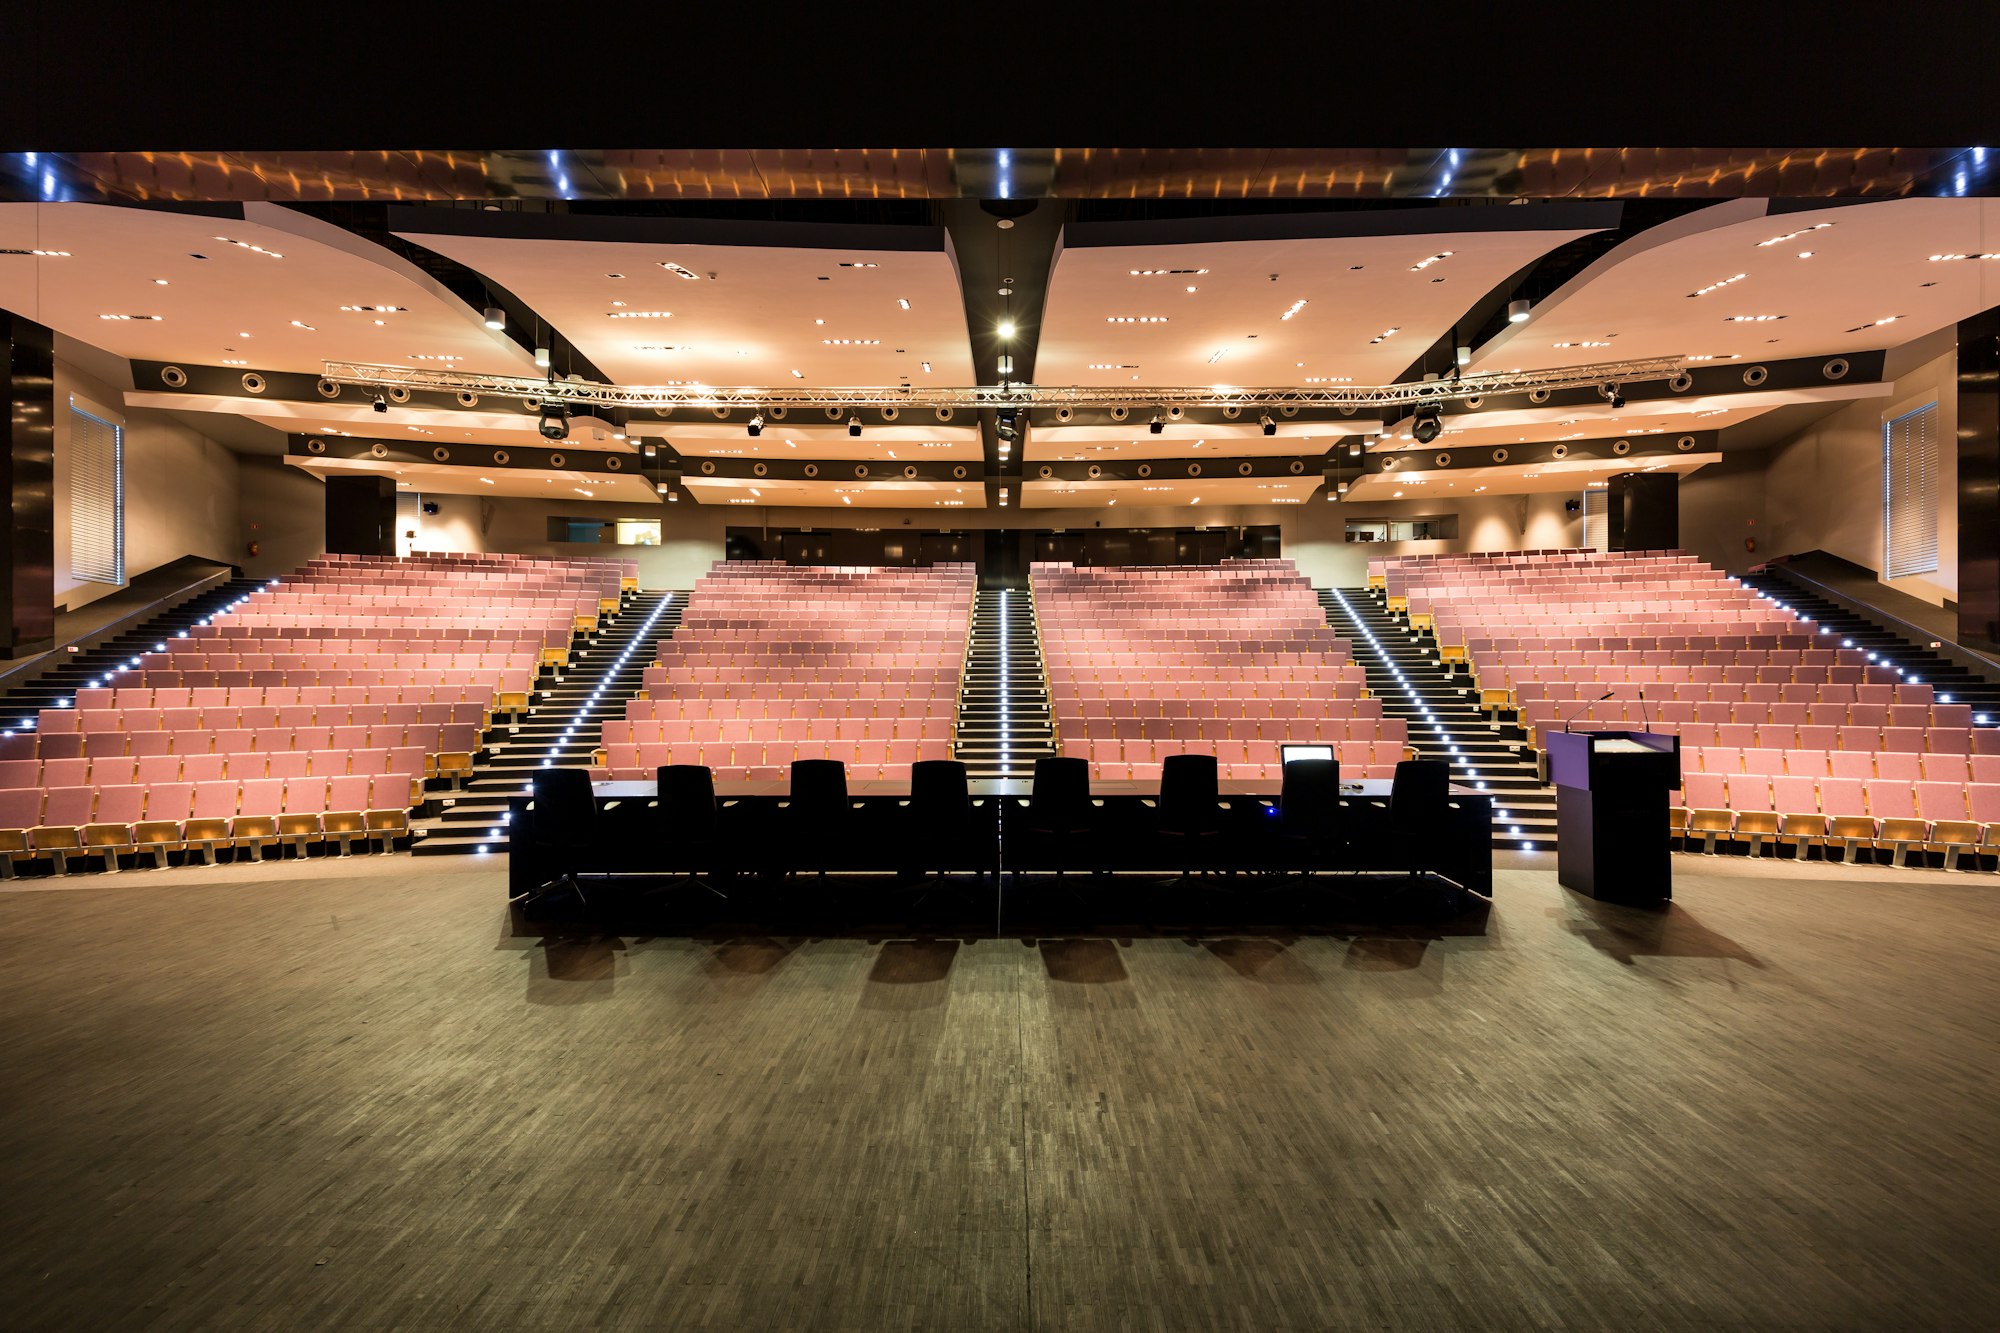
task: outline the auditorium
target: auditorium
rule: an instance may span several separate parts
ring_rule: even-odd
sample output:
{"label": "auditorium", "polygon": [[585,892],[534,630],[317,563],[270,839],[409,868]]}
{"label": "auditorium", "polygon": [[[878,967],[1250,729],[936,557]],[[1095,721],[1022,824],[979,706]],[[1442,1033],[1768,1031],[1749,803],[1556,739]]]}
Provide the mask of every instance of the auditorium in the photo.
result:
{"label": "auditorium", "polygon": [[0,387],[8,401],[0,689],[0,1135],[9,1327],[1985,1327],[1994,1301],[2000,802],[2000,148],[416,148],[420,133],[339,150],[133,148],[54,135],[0,155]]}

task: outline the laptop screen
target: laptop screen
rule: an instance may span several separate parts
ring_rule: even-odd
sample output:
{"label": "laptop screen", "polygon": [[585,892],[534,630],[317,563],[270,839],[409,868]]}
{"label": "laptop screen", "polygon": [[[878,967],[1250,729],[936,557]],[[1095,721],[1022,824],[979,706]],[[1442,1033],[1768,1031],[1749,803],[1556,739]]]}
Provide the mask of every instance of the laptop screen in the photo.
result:
{"label": "laptop screen", "polygon": [[1286,744],[1280,746],[1281,756],[1281,763],[1289,763],[1295,760],[1331,760],[1336,757],[1332,746],[1318,745]]}

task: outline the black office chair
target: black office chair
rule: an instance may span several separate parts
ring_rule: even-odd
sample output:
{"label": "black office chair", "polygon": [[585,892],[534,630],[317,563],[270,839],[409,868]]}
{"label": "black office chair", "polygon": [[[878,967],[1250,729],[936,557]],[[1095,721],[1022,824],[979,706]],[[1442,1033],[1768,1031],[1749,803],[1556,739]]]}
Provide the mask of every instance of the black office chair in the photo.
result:
{"label": "black office chair", "polygon": [[1424,861],[1426,844],[1442,835],[1448,820],[1450,765],[1442,760],[1405,760],[1397,764],[1390,794],[1389,839],[1395,868],[1415,872]]}
{"label": "black office chair", "polygon": [[711,769],[704,765],[663,765],[656,770],[657,800],[654,831],[671,863],[683,865],[698,884],[718,897],[727,896],[697,873],[704,868],[713,871],[722,852],[719,830],[719,814]]}
{"label": "black office chair", "polygon": [[531,780],[532,804],[528,811],[521,851],[542,869],[537,886],[513,900],[528,909],[564,892],[574,893],[579,901],[585,901],[578,879],[579,868],[600,852],[597,808],[589,772],[575,768],[538,769]]}
{"label": "black office chair", "polygon": [[1330,859],[1342,840],[1339,765],[1336,759],[1295,759],[1284,764],[1279,811],[1279,834],[1289,862],[1296,861],[1306,873]]}
{"label": "black office chair", "polygon": [[804,864],[817,865],[823,875],[828,864],[843,850],[851,821],[844,762],[836,760],[810,759],[793,761],[789,773],[788,835],[798,841],[783,858],[788,869]]}
{"label": "black office chair", "polygon": [[1164,758],[1157,811],[1158,833],[1180,847],[1184,869],[1206,869],[1221,831],[1221,813],[1218,764],[1214,755],[1178,754]]}
{"label": "black office chair", "polygon": [[954,867],[975,866],[982,876],[990,864],[991,830],[982,838],[977,827],[977,815],[970,796],[967,766],[957,760],[924,760],[912,764],[909,801],[901,811],[902,841],[914,858],[913,871],[945,873]]}
{"label": "black office chair", "polygon": [[1097,821],[1090,797],[1088,761],[1080,758],[1053,756],[1036,760],[1028,806],[1020,826],[1032,849],[1041,853],[1039,859],[1052,861],[1059,876],[1065,860],[1071,859],[1078,843],[1092,832]]}

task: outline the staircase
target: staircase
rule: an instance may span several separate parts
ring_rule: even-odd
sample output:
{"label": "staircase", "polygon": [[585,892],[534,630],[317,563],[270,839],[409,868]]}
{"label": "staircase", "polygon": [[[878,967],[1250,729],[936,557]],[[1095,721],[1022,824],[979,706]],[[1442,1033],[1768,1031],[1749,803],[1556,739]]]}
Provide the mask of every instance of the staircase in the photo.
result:
{"label": "staircase", "polygon": [[978,590],[958,710],[955,754],[966,766],[972,781],[1032,777],[1035,760],[1055,753],[1048,695],[1030,591],[1022,589]]}
{"label": "staircase", "polygon": [[413,822],[412,852],[422,855],[504,852],[509,798],[527,794],[533,773],[545,767],[587,767],[600,744],[602,723],[624,717],[625,704],[642,689],[644,668],[656,661],[658,644],[674,634],[689,595],[686,591],[627,593],[617,613],[601,620],[595,633],[573,651],[569,665],[552,681],[540,684],[526,717],[506,728],[496,728],[463,791],[434,796],[439,813]]}
{"label": "staircase", "polygon": [[1377,589],[1316,589],[1330,625],[1351,644],[1371,694],[1382,700],[1384,716],[1405,719],[1410,743],[1420,757],[1442,759],[1451,763],[1453,783],[1489,792],[1494,796],[1494,844],[1497,848],[1544,850],[1555,846],[1555,792],[1540,780],[1532,752],[1502,733],[1499,725],[1479,712],[1475,689],[1442,666],[1433,637],[1412,632],[1406,621],[1387,612],[1384,597]]}
{"label": "staircase", "polygon": [[1884,665],[1905,670],[1908,682],[1932,685],[1938,701],[1972,705],[1976,722],[2000,725],[2000,683],[1938,655],[1880,625],[1786,579],[1775,571],[1743,576],[1740,582],[1814,622],[1815,627],[1829,631],[1822,640],[1827,644],[1860,649],[1876,654]]}
{"label": "staircase", "polygon": [[38,710],[72,706],[77,689],[94,686],[115,687],[124,682],[134,660],[143,652],[163,650],[165,642],[219,613],[266,584],[262,580],[238,578],[226,582],[161,611],[138,627],[125,631],[102,645],[73,653],[61,652],[50,655],[44,670],[0,695],[0,729],[15,731],[32,724]]}

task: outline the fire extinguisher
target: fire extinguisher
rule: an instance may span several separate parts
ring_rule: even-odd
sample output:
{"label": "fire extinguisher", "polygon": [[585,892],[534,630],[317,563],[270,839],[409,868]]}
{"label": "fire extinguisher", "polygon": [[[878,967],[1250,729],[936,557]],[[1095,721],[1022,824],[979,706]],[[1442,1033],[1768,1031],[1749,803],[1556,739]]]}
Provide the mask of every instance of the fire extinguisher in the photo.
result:
{"label": "fire extinguisher", "polygon": [[248,544],[247,550],[250,556],[255,557],[261,555],[261,543],[253,541]]}

